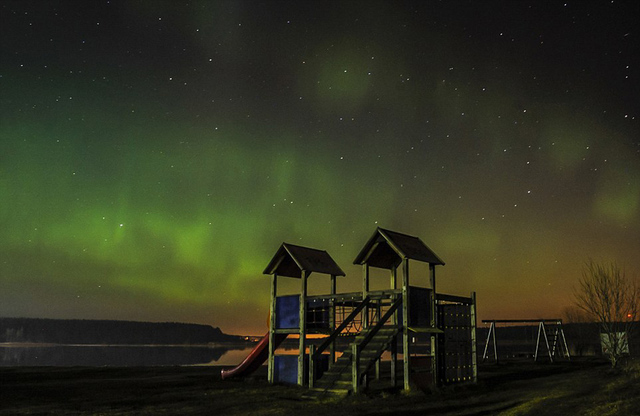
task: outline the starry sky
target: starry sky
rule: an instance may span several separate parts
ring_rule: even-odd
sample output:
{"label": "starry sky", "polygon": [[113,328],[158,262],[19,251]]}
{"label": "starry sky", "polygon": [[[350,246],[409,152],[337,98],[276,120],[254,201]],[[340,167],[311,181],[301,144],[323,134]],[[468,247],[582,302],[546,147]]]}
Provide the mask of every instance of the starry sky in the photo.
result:
{"label": "starry sky", "polygon": [[[479,319],[557,317],[572,301],[572,292],[586,260],[617,261],[632,276],[640,276],[640,3],[635,1],[163,1],[4,1],[0,1],[0,316],[196,322],[219,326],[224,332],[260,334],[267,329],[269,278],[261,273],[282,241],[327,250],[348,275],[338,283],[338,291],[360,290],[362,271],[351,262],[377,226],[418,236],[447,263],[437,269],[439,292],[465,295],[477,291]],[[311,275],[310,293],[328,293],[329,278]],[[412,283],[427,285],[426,269],[416,263]],[[300,281],[282,278],[282,293],[295,293]],[[387,287],[387,273],[374,273],[373,289]]]}

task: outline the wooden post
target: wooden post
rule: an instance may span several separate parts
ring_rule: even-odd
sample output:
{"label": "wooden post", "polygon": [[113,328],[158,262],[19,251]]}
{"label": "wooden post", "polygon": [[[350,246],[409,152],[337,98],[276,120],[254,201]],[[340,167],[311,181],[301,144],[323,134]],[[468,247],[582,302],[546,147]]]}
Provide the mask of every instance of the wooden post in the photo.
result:
{"label": "wooden post", "polygon": [[[354,348],[354,366],[355,370],[354,377],[354,393],[357,393],[356,386],[359,390],[360,386],[359,359],[360,350],[356,346]],[[369,290],[369,267],[368,263],[363,263],[363,294],[362,296],[363,300],[367,298]],[[369,306],[367,301],[364,307],[362,313],[362,333],[368,330],[369,326]],[[364,382],[368,385],[368,376],[365,374],[363,374]]]}
{"label": "wooden post", "polygon": [[397,341],[398,343],[397,334],[392,338],[391,345],[391,384],[394,389],[397,385]]}
{"label": "wooden post", "polygon": [[403,359],[404,390],[410,390],[410,364],[409,331],[409,313],[410,309],[409,300],[409,258],[403,258],[403,271],[402,294],[403,299],[402,306],[403,313],[402,316],[403,321],[402,326]]}
{"label": "wooden post", "polygon": [[309,381],[308,379],[309,384],[309,388],[314,388],[315,379],[316,361],[314,357],[315,351],[316,351],[316,347],[314,344],[310,344],[309,347]]}
{"label": "wooden post", "polygon": [[[380,375],[381,357],[380,357],[376,360],[375,365],[375,380],[380,380]],[[376,312],[378,321],[382,318],[381,299],[376,300]]]}
{"label": "wooden post", "polygon": [[476,329],[477,325],[476,310],[476,293],[475,291],[471,293],[472,304],[470,306],[470,314],[471,336],[471,346],[472,374],[472,382],[477,384],[478,376],[477,353]]}
{"label": "wooden post", "polygon": [[306,309],[307,287],[307,279],[309,274],[305,270],[301,270],[301,289],[299,311],[299,344],[298,367],[298,377],[297,381],[300,386],[304,386],[304,367],[306,344]]}
{"label": "wooden post", "polygon": [[[435,265],[430,263],[429,266],[430,283],[431,287],[430,302],[430,316],[431,314],[430,324],[433,329],[437,328],[437,318],[436,295],[436,288]],[[433,385],[436,386],[439,384],[439,374],[437,346],[437,338],[434,332],[432,333],[430,341],[431,345],[431,357],[432,355],[431,365],[433,381]]]}
{"label": "wooden post", "polygon": [[[366,262],[363,265],[363,293],[362,297],[364,301],[368,295],[369,289],[369,266]],[[369,308],[366,304],[362,313],[362,326],[363,330],[368,329],[369,323]]]}
{"label": "wooden post", "polygon": [[[336,275],[331,275],[331,286],[330,290],[331,296],[329,307],[329,324],[332,334],[336,327],[336,323],[335,319],[336,311],[335,301],[336,287]],[[331,366],[335,361],[335,339],[330,346],[330,354],[329,361]]]}
{"label": "wooden post", "polygon": [[[391,383],[394,388],[397,384],[397,336],[394,336],[392,341],[391,348]],[[397,267],[393,267],[391,270],[391,289],[394,290],[397,288]],[[397,329],[398,321],[398,314],[397,310],[393,313],[392,321],[393,327]],[[392,297],[392,302],[396,301],[395,293]]]}
{"label": "wooden post", "polygon": [[275,383],[275,340],[276,318],[277,281],[277,274],[273,272],[272,279],[270,301],[270,307],[269,342],[268,369],[268,383]]}
{"label": "wooden post", "polygon": [[395,290],[397,287],[397,267],[393,266],[391,270],[390,281],[390,289]]}
{"label": "wooden post", "polygon": [[360,387],[360,375],[359,373],[360,361],[358,344],[354,342],[352,345],[352,385],[353,393],[355,394],[359,393]]}

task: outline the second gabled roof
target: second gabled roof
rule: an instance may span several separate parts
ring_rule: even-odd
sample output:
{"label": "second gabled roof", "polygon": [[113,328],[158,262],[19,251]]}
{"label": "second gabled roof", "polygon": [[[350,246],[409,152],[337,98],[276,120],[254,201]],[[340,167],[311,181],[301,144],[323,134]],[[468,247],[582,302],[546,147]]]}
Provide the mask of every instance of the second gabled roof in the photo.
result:
{"label": "second gabled roof", "polygon": [[445,263],[417,237],[412,236],[381,228],[377,228],[373,235],[367,242],[354,261],[354,264],[362,264],[367,263],[372,266],[389,269],[396,266],[405,258],[424,262],[436,265],[444,265]]}
{"label": "second gabled roof", "polygon": [[271,275],[275,273],[280,276],[300,278],[302,269],[309,273],[314,272],[339,276],[345,276],[345,274],[329,254],[325,251],[286,243],[282,243],[280,247],[265,269],[263,273]]}

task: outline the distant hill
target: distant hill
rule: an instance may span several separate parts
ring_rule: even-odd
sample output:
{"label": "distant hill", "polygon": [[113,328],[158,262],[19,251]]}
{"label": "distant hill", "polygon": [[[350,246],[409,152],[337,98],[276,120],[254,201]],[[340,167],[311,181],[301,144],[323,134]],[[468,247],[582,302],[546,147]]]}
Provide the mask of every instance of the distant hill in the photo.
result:
{"label": "distant hill", "polygon": [[0,318],[0,342],[21,342],[71,344],[151,344],[160,345],[221,343],[242,341],[244,337],[225,334],[218,328],[207,325],[183,323],[162,323],[104,320],[72,320],[50,319],[20,318]]}

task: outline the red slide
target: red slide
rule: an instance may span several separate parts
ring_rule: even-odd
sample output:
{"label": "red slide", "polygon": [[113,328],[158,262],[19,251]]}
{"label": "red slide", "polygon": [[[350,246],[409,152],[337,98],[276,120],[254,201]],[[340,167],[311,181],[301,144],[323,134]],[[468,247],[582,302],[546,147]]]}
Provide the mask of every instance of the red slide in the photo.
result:
{"label": "red slide", "polygon": [[[267,360],[269,351],[269,332],[263,338],[240,364],[234,368],[226,370],[221,370],[221,378],[223,379],[235,377],[242,377],[252,373],[256,370]],[[287,338],[287,334],[275,334],[275,349]]]}

